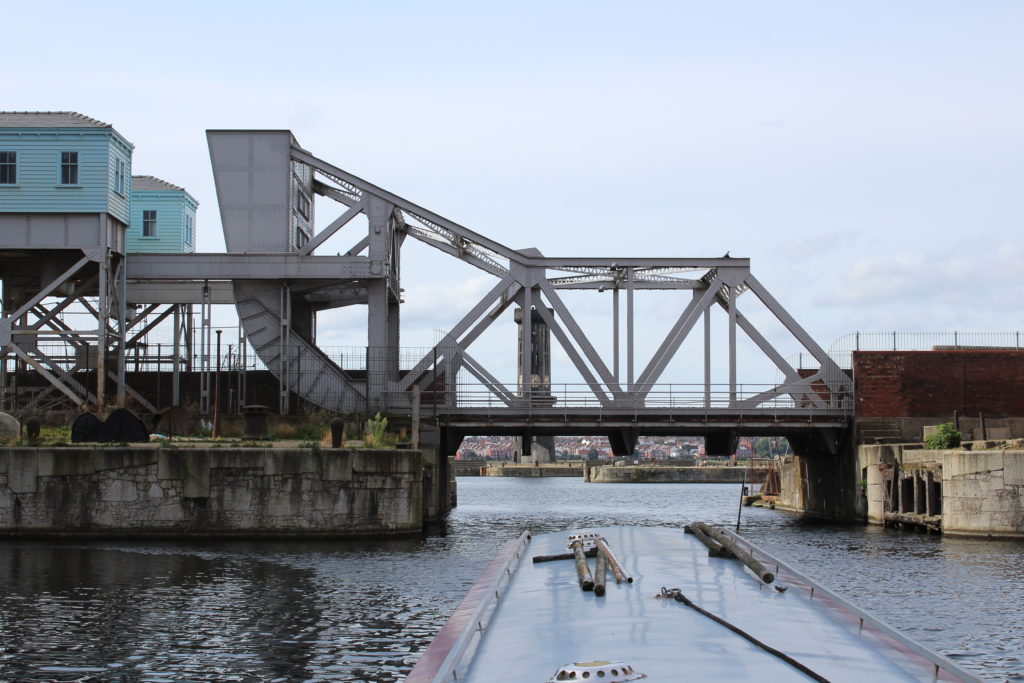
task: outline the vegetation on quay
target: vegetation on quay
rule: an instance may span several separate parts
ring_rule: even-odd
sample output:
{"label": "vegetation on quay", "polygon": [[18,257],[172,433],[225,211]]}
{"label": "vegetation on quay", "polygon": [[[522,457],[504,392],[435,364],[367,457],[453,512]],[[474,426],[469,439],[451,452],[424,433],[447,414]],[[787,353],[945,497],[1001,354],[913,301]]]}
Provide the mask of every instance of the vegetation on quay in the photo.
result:
{"label": "vegetation on quay", "polygon": [[[346,448],[392,449],[407,438],[407,429],[399,420],[377,413],[371,418],[360,415],[342,415],[324,410],[288,416],[268,415],[265,436],[257,438],[247,435],[244,416],[230,415],[220,418],[219,433],[215,436],[212,416],[202,414],[193,406],[171,409],[176,412],[171,420],[169,411],[143,419],[149,431],[151,442],[172,443],[179,447],[199,446],[226,447],[255,447],[284,442],[293,447],[308,448],[329,447],[333,445],[332,422],[337,429],[339,420],[342,428],[341,441]],[[27,428],[32,416],[20,416],[20,434],[15,432],[19,424],[12,421],[13,429],[6,434],[0,433],[0,446],[60,447],[87,444],[73,443],[72,425],[76,416],[42,416],[37,433]]]}
{"label": "vegetation on quay", "polygon": [[935,432],[926,437],[925,441],[928,448],[932,450],[943,450],[956,448],[960,447],[962,436],[960,432],[951,421],[938,426]]}

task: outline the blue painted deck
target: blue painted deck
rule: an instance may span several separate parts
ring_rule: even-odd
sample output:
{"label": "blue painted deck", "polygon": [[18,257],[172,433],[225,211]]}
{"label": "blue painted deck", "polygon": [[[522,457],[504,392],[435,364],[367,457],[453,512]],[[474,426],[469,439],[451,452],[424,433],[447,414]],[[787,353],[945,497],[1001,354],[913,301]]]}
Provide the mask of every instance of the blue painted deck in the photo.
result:
{"label": "blue painted deck", "polygon": [[[538,535],[509,560],[507,573],[500,565],[486,577],[488,586],[474,586],[474,602],[460,607],[463,628],[444,630],[438,638],[446,653],[428,650],[408,681],[549,681],[564,665],[599,660],[624,662],[651,681],[709,680],[810,680],[806,675],[694,610],[675,601],[656,597],[663,587],[678,588],[697,605],[735,625],[831,681],[932,681],[940,665],[938,680],[978,680],[951,663],[878,624],[796,572],[758,550],[754,552],[777,576],[776,584],[788,587],[784,593],[762,583],[737,560],[708,557],[706,546],[680,529],[627,527],[578,530],[571,533],[597,532],[604,536],[634,582],[616,584],[610,572],[605,596],[581,591],[572,559],[533,564],[532,556],[566,553],[569,532]],[[441,660],[444,653],[456,671],[427,671]],[[492,612],[486,601],[496,591],[500,598]],[[458,656],[459,646],[466,646],[465,656]]]}

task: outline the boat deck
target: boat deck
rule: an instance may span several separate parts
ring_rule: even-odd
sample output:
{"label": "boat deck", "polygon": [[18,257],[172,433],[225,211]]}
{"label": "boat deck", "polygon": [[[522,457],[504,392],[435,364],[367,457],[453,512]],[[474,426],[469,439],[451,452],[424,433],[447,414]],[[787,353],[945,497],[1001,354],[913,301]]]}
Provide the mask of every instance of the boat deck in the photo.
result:
{"label": "boat deck", "polygon": [[[563,665],[598,660],[623,662],[653,681],[710,680],[814,680],[793,666],[680,602],[657,597],[663,588],[677,588],[694,603],[785,654],[829,681],[869,681],[976,680],[944,659],[907,640],[758,549],[752,551],[777,577],[775,584],[765,585],[738,560],[710,557],[701,541],[677,528],[611,527],[544,534],[508,545],[481,578],[414,671],[408,681],[548,681]],[[569,533],[600,533],[634,582],[617,584],[609,570],[606,595],[581,591],[573,559],[533,564],[531,556],[567,553]]]}

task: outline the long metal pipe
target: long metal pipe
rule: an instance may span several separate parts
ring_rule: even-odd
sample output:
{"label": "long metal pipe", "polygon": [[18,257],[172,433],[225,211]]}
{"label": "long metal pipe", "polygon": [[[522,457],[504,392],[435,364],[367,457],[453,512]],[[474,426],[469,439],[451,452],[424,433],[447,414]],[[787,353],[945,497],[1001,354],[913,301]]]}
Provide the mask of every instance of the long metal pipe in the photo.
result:
{"label": "long metal pipe", "polygon": [[583,549],[582,542],[577,540],[572,543],[570,547],[574,554],[575,563],[580,587],[585,591],[590,591],[594,590],[594,581],[589,568]]}
{"label": "long metal pipe", "polygon": [[609,566],[616,578],[617,583],[624,581],[632,584],[633,578],[625,573],[616,557],[609,548],[604,540],[599,538],[595,542],[600,554],[604,555],[607,559]]}

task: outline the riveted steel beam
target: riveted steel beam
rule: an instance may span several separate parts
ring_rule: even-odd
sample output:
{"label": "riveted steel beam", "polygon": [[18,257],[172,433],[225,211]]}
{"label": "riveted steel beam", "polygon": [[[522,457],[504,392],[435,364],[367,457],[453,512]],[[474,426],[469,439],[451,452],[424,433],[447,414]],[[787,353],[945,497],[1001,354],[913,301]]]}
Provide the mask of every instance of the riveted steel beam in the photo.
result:
{"label": "riveted steel beam", "polygon": [[128,261],[128,280],[141,281],[168,280],[201,280],[205,279],[230,280],[373,279],[387,277],[382,261],[356,256],[317,256],[281,253],[277,254],[229,253],[224,254],[207,253],[203,254],[133,254]]}

